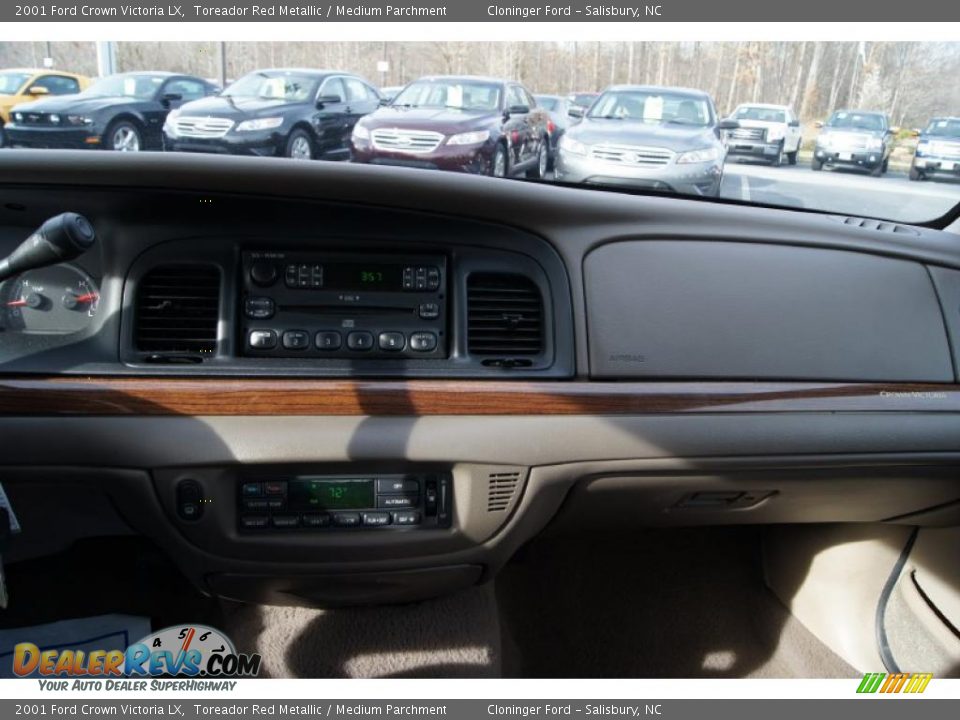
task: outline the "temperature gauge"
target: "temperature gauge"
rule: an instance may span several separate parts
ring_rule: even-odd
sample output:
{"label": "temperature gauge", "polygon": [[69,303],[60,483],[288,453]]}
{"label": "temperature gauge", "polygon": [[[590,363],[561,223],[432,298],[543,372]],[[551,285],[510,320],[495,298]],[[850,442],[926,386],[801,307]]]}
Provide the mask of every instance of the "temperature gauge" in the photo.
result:
{"label": "temperature gauge", "polygon": [[100,298],[98,288],[92,279],[82,271],[72,265],[57,265],[26,272],[0,285],[0,310],[2,314],[2,325],[7,331],[40,334],[70,334],[80,332],[88,327],[97,313]]}

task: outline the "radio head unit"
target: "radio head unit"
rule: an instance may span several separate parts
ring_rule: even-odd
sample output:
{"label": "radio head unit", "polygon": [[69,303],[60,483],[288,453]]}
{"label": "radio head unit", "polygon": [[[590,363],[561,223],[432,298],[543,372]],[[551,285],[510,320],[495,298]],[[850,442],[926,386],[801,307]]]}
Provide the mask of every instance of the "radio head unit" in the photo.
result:
{"label": "radio head unit", "polygon": [[282,252],[246,251],[242,253],[242,275],[240,305],[243,355],[258,357],[397,358],[446,358],[448,354],[447,324],[447,263],[444,255],[421,254],[415,255],[363,254],[299,251]]}

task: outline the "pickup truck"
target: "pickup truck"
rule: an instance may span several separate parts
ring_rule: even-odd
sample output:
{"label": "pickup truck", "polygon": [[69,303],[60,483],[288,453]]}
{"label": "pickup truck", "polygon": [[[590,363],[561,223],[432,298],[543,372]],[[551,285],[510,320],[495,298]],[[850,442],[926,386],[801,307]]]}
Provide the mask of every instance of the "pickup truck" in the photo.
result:
{"label": "pickup truck", "polygon": [[791,165],[796,165],[802,140],[799,120],[791,107],[784,105],[751,103],[739,105],[729,118],[739,124],[738,128],[727,132],[725,137],[728,158],[747,157],[763,159],[775,166],[781,166],[786,160]]}

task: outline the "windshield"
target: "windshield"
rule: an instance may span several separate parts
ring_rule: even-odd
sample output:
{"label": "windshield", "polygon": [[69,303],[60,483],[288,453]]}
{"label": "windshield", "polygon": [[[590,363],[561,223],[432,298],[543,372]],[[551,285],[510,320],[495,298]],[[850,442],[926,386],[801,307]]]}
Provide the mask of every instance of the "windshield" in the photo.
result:
{"label": "windshield", "polygon": [[86,90],[82,94],[88,97],[125,97],[145,100],[152,99],[158,89],[166,78],[162,76],[140,75],[118,75],[105,78],[95,83]]}
{"label": "windshield", "polygon": [[587,107],[599,96],[595,93],[575,93],[568,96],[568,100],[573,104],[582,107]]}
{"label": "windshield", "polygon": [[827,127],[838,129],[852,129],[872,131],[880,131],[885,130],[887,126],[885,118],[882,115],[874,113],[859,113],[853,112],[841,111],[834,114],[827,123]]}
{"label": "windshield", "polygon": [[939,119],[934,121],[928,126],[924,132],[925,135],[935,137],[947,137],[960,139],[960,118],[955,118],[951,119]]}
{"label": "windshield", "polygon": [[734,114],[734,118],[738,120],[748,120],[768,122],[782,123],[786,121],[786,116],[784,110],[763,107],[749,106],[741,106]]}
{"label": "windshield", "polygon": [[557,110],[560,104],[560,98],[541,96],[536,96],[536,100],[539,106],[547,110],[552,112]]}
{"label": "windshield", "polygon": [[5,73],[0,73],[0,94],[7,95],[15,95],[31,76],[24,73],[14,73],[9,72]]}
{"label": "windshield", "polygon": [[442,108],[475,111],[496,111],[500,107],[501,86],[497,84],[471,81],[451,80],[425,80],[412,83],[395,98],[393,104],[399,106],[426,108]]}
{"label": "windshield", "polygon": [[303,102],[309,100],[316,93],[317,78],[302,74],[287,73],[281,74],[252,73],[240,79],[228,87],[221,95],[227,97],[282,100],[289,102]]}
{"label": "windshield", "polygon": [[666,123],[704,127],[711,123],[711,114],[706,100],[694,96],[651,91],[625,90],[604,93],[591,108],[588,114],[589,118],[625,120],[655,124]]}

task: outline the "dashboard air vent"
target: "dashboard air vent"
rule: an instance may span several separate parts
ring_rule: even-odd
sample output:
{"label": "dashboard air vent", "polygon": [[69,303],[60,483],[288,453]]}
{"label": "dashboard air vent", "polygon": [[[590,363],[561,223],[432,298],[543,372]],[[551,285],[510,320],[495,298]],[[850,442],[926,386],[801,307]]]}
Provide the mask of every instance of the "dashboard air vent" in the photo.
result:
{"label": "dashboard air vent", "polygon": [[901,224],[873,219],[848,216],[829,216],[833,219],[846,225],[881,232],[887,232],[917,236],[921,235],[917,230]]}
{"label": "dashboard air vent", "polygon": [[467,287],[468,339],[468,352],[473,355],[506,357],[537,355],[543,351],[543,306],[539,288],[528,278],[522,275],[494,273],[478,273],[469,275]]}
{"label": "dashboard air vent", "polygon": [[216,348],[220,290],[220,273],[216,268],[202,265],[169,265],[154,268],[139,281],[136,302],[135,342],[138,350],[153,353],[212,354]]}
{"label": "dashboard air vent", "polygon": [[520,471],[491,473],[488,477],[488,512],[504,512],[510,507],[519,486],[521,475]]}

